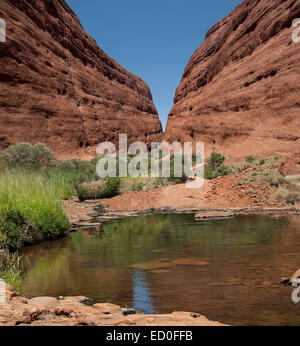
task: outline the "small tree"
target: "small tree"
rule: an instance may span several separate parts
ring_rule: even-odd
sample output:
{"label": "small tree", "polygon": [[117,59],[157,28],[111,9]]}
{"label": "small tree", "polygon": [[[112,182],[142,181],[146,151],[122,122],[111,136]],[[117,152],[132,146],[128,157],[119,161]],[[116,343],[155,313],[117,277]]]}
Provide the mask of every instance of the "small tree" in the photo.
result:
{"label": "small tree", "polygon": [[212,170],[214,172],[218,171],[218,170],[223,164],[226,158],[222,155],[218,153],[213,152],[208,160],[208,163]]}
{"label": "small tree", "polygon": [[246,157],[246,162],[250,163],[250,164],[254,162],[255,158],[254,160],[253,156],[250,155]]}
{"label": "small tree", "polygon": [[217,153],[214,151],[213,152],[209,158],[208,158],[206,167],[205,168],[205,178],[210,179],[214,179],[220,176],[223,176],[228,174],[228,168],[224,163],[224,162],[226,158],[221,154]]}

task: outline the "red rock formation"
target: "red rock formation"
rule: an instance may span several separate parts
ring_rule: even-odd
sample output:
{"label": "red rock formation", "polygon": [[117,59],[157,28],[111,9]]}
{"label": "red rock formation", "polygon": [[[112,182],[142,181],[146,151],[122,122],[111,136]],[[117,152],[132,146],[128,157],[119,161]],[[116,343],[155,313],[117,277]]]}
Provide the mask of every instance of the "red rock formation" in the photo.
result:
{"label": "red rock formation", "polygon": [[60,156],[71,156],[93,154],[97,144],[105,140],[117,142],[119,133],[127,133],[129,143],[138,140],[149,142],[159,140],[162,130],[149,88],[140,78],[127,71],[101,50],[93,39],[85,32],[76,16],[63,0],[0,0],[0,18],[6,19],[7,33],[7,43],[0,43],[0,149],[4,149],[13,143],[26,141],[32,143],[41,142],[46,143]]}
{"label": "red rock formation", "polygon": [[279,171],[283,176],[294,175],[300,175],[300,152],[296,153],[295,153],[288,158],[281,162],[277,167]]}
{"label": "red rock formation", "polygon": [[292,33],[295,28],[291,28],[292,22],[295,18],[300,18],[300,0],[245,0],[230,14],[215,25],[208,31],[204,42],[194,53],[185,70],[174,100],[174,105],[169,115],[165,138],[169,141],[177,140],[186,141],[204,141],[208,152],[214,146],[228,157],[243,158],[249,154],[266,155],[271,153],[289,154],[300,148],[300,43],[292,42]]}

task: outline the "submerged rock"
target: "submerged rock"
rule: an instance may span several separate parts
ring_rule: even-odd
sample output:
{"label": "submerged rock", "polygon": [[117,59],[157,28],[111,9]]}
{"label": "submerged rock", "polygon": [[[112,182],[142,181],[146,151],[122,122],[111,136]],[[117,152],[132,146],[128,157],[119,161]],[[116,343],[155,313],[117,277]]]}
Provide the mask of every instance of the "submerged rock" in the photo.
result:
{"label": "submerged rock", "polygon": [[154,270],[169,267],[174,265],[173,263],[169,263],[165,261],[162,259],[156,259],[158,260],[154,260],[147,262],[130,265],[130,267],[135,268],[147,270]]}
{"label": "submerged rock", "polygon": [[230,212],[221,212],[215,211],[211,212],[207,211],[209,212],[204,212],[195,214],[196,221],[197,220],[215,219],[230,218],[236,216],[236,213]]}
{"label": "submerged rock", "polygon": [[194,258],[183,258],[181,259],[180,259],[172,261],[175,265],[183,265],[200,266],[205,266],[209,264],[208,262],[202,259]]}

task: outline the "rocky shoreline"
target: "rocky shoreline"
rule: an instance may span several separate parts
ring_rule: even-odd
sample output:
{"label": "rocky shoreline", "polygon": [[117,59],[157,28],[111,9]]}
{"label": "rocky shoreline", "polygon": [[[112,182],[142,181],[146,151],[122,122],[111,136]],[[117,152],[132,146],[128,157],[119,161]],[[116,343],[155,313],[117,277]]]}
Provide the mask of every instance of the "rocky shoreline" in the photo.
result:
{"label": "rocky shoreline", "polygon": [[223,324],[209,320],[204,316],[197,313],[185,312],[174,312],[170,314],[152,315],[144,315],[133,311],[129,314],[119,306],[112,304],[106,303],[89,306],[85,304],[89,299],[85,297],[60,297],[57,299],[53,297],[40,297],[28,299],[15,292],[11,287],[5,284],[5,293],[6,303],[0,303],[0,326],[224,326]]}
{"label": "rocky shoreline", "polygon": [[283,207],[273,208],[259,207],[237,208],[191,208],[181,209],[165,207],[163,208],[153,208],[145,210],[113,210],[115,211],[106,210],[103,206],[101,200],[88,201],[82,203],[72,200],[73,201],[65,201],[70,204],[69,209],[74,210],[79,206],[85,209],[84,218],[75,218],[67,211],[72,226],[72,230],[77,232],[78,228],[86,228],[101,227],[102,223],[106,221],[113,220],[144,216],[149,216],[155,214],[167,214],[171,213],[176,214],[195,214],[196,220],[219,219],[233,217],[242,214],[267,214],[271,216],[288,215],[300,215],[300,207]]}

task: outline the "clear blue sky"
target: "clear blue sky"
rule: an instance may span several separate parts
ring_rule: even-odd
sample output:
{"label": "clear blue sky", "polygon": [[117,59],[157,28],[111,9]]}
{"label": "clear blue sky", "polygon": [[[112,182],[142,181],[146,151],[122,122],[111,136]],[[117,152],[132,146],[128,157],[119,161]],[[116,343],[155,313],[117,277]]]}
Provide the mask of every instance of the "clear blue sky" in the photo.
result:
{"label": "clear blue sky", "polygon": [[77,15],[86,31],[93,37],[104,51],[124,67],[146,81],[150,88],[161,120],[164,127],[173,102],[175,91],[180,82],[185,67],[193,52],[200,46],[208,29],[214,24],[228,14],[239,4],[242,0],[67,0],[67,2]]}

